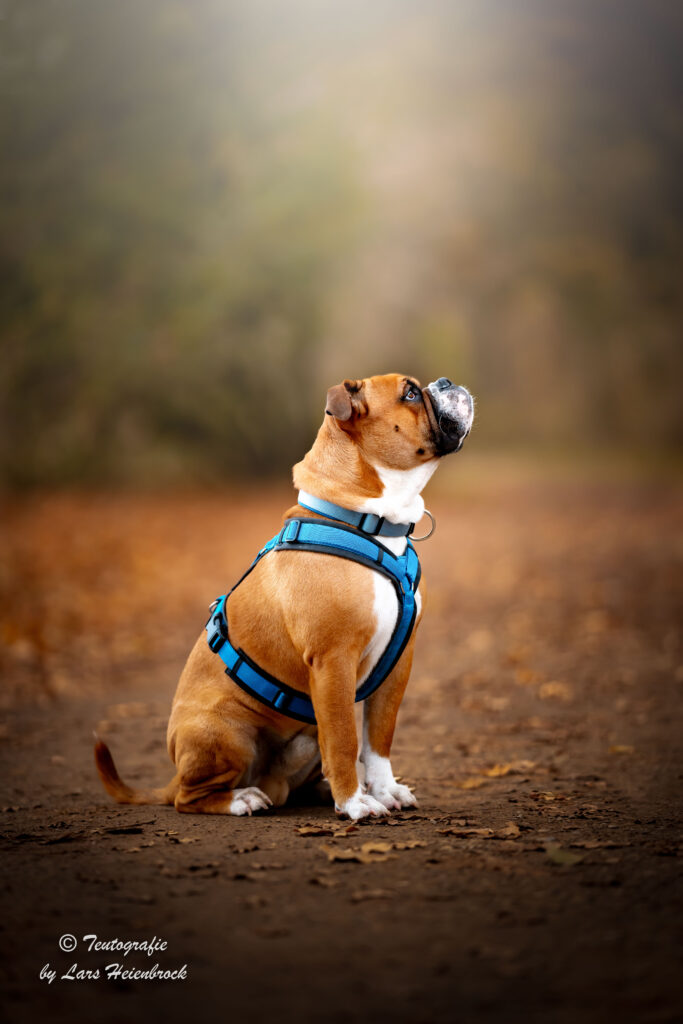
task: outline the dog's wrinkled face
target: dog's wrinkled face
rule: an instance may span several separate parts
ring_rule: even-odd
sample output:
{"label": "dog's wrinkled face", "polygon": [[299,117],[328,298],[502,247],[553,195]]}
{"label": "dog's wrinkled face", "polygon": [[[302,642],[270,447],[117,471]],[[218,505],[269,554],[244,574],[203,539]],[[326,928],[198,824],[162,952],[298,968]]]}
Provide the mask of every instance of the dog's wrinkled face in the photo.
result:
{"label": "dog's wrinkled face", "polygon": [[474,412],[472,397],[465,388],[455,385],[447,378],[443,377],[423,388],[415,378],[393,374],[358,380],[346,380],[328,391],[326,414],[335,418],[340,428],[360,446],[365,457],[373,464],[401,470],[410,469],[437,457],[459,450],[471,429]]}

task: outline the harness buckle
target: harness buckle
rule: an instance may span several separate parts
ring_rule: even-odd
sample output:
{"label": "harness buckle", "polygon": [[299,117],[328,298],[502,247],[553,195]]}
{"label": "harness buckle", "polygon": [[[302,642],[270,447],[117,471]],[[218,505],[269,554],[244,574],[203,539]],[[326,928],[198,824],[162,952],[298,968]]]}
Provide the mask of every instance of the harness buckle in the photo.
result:
{"label": "harness buckle", "polygon": [[301,521],[297,519],[293,519],[288,521],[281,532],[280,539],[280,543],[294,543],[297,539],[301,525]]}
{"label": "harness buckle", "polygon": [[273,707],[284,714],[286,714],[292,698],[291,695],[281,690],[272,702]]}
{"label": "harness buckle", "polygon": [[214,653],[218,653],[225,643],[227,639],[222,634],[220,630],[217,630],[208,640],[208,646]]}
{"label": "harness buckle", "polygon": [[[373,536],[378,535],[385,521],[384,517],[380,517],[373,513],[364,513],[359,523],[357,528],[363,532]],[[368,524],[368,520],[375,520],[374,526],[372,529]]]}

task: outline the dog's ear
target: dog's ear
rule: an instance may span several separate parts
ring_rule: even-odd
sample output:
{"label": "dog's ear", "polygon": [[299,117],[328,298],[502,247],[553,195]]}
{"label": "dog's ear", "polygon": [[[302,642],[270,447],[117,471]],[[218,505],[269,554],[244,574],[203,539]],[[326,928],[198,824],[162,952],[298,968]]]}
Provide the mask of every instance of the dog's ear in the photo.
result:
{"label": "dog's ear", "polygon": [[364,395],[364,381],[347,379],[341,384],[336,385],[328,390],[325,414],[331,416],[341,421],[347,421],[353,417],[362,415],[367,412],[367,406]]}

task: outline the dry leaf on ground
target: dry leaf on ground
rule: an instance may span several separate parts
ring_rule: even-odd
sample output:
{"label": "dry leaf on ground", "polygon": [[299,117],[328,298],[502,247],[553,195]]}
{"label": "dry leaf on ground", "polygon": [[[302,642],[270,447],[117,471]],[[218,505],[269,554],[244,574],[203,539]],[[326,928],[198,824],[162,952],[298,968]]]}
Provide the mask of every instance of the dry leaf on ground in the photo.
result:
{"label": "dry leaf on ground", "polygon": [[611,849],[620,848],[630,844],[623,842],[615,842],[607,840],[602,840],[592,839],[590,840],[579,840],[573,841],[569,844],[572,848],[576,848],[589,850],[598,849]]}
{"label": "dry leaf on ground", "polygon": [[377,889],[358,890],[352,893],[350,897],[351,902],[362,902],[373,899],[389,899],[393,898],[395,894],[389,890],[377,888]]}
{"label": "dry leaf on ground", "polygon": [[541,685],[539,689],[538,694],[541,699],[557,699],[565,701],[570,701],[573,697],[573,692],[570,686],[565,683],[557,681],[550,681]]}
{"label": "dry leaf on ground", "polygon": [[[366,864],[390,860],[393,855],[375,848],[381,845],[391,849],[391,844],[365,844],[359,849],[338,849],[323,843],[320,848],[327,855],[329,862],[344,861]],[[366,847],[372,847],[372,849],[366,849]]]}
{"label": "dry leaf on ground", "polygon": [[553,845],[550,845],[545,848],[546,856],[555,864],[563,866],[572,866],[581,862],[584,858],[580,855],[571,853],[570,851]]}
{"label": "dry leaf on ground", "polygon": [[536,766],[535,761],[525,760],[518,760],[506,763],[493,765],[490,769],[486,770],[483,774],[490,778],[503,777],[509,774],[518,774],[532,771]]}
{"label": "dry leaf on ground", "polygon": [[521,832],[519,826],[513,822],[508,822],[504,827],[496,832],[496,838],[512,839],[520,837]]}
{"label": "dry leaf on ground", "polygon": [[418,840],[409,840],[404,842],[392,843],[380,841],[363,843],[360,849],[338,849],[322,843],[320,849],[326,853],[330,862],[339,861],[345,861],[363,863],[371,863],[393,859],[394,855],[390,851],[394,850],[403,851],[425,846],[425,842]]}
{"label": "dry leaf on ground", "polygon": [[475,789],[480,787],[486,785],[488,780],[485,778],[476,776],[465,779],[461,782],[455,784],[457,788],[465,790]]}
{"label": "dry leaf on ground", "polygon": [[534,800],[547,802],[560,801],[567,801],[572,799],[571,795],[560,793],[554,793],[550,791],[534,791],[529,794],[530,798]]}
{"label": "dry leaf on ground", "polygon": [[480,828],[468,827],[450,826],[443,829],[437,829],[438,833],[444,835],[453,835],[461,837],[470,837],[489,838],[493,837],[494,833],[493,829],[489,828]]}
{"label": "dry leaf on ground", "polygon": [[316,885],[327,888],[331,888],[339,885],[339,881],[328,876],[322,876],[314,876],[309,879],[309,884]]}

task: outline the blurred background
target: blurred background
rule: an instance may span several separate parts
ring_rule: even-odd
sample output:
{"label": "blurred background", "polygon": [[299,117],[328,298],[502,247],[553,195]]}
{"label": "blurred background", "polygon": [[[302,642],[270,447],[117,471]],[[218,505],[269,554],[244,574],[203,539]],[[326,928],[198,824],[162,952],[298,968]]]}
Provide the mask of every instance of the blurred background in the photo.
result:
{"label": "blurred background", "polygon": [[533,452],[535,457],[619,453],[667,460],[683,438],[680,395],[682,90],[682,8],[674,2],[435,0],[256,1],[4,0],[0,3],[1,291],[0,469],[6,489],[63,485],[191,485],[285,473],[307,448],[320,421],[326,388],[341,379],[397,370],[428,380],[445,373],[470,387],[480,401],[473,445],[480,452]]}

